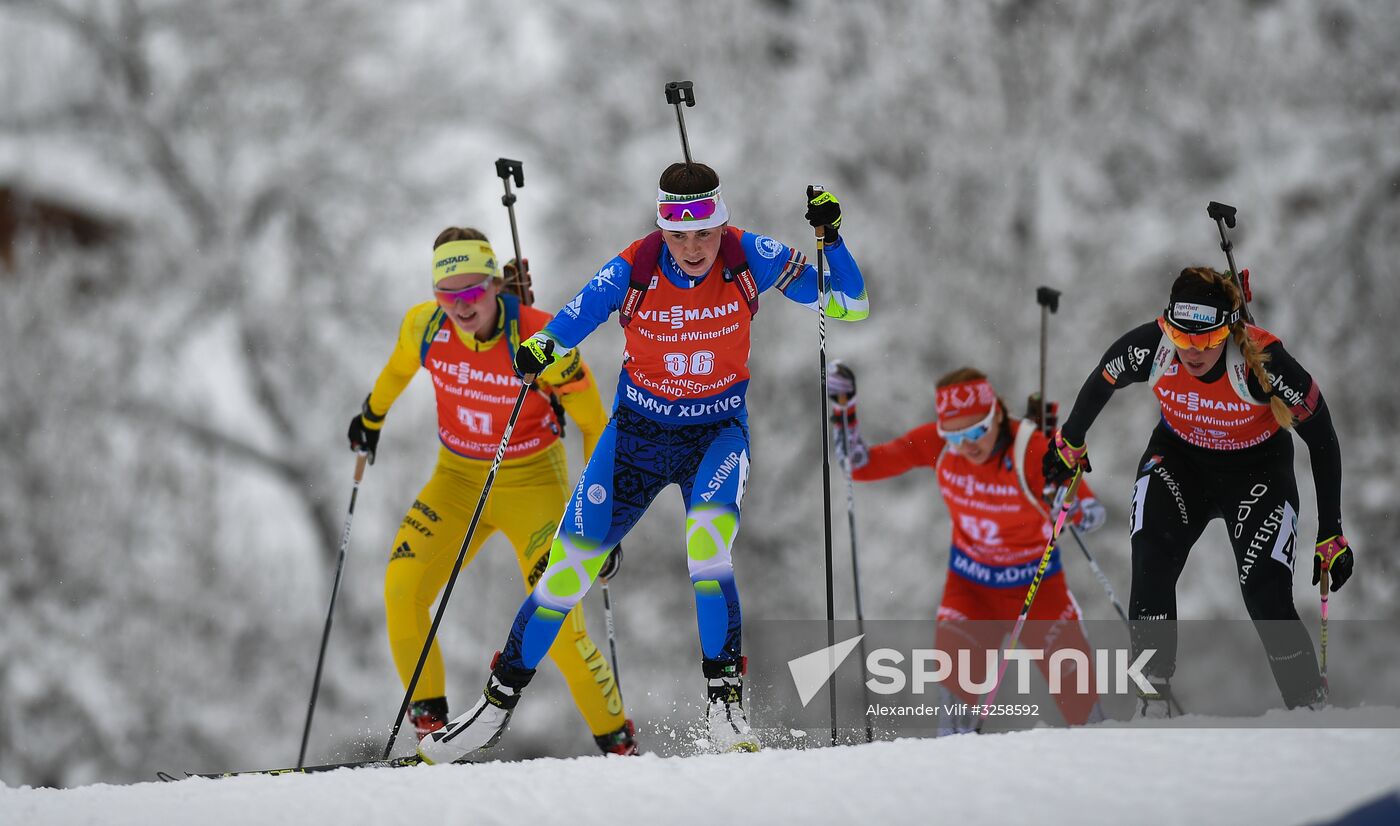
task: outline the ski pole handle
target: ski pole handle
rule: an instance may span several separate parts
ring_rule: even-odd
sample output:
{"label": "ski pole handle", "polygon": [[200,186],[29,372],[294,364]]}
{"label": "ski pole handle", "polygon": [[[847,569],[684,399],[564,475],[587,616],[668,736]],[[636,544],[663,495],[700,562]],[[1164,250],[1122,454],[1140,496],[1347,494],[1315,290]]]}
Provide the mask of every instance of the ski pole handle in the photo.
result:
{"label": "ski pole handle", "polygon": [[362,480],[368,462],[369,454],[365,451],[357,451],[357,458],[354,473],[354,481],[357,487]]}
{"label": "ski pole handle", "polygon": [[[817,241],[817,249],[819,260],[822,255],[824,250],[825,226],[815,226],[814,230]],[[808,185],[808,199],[809,203],[820,194],[826,191],[824,185]],[[818,268],[819,278],[821,273],[821,268],[820,265]]]}
{"label": "ski pole handle", "polygon": [[1062,527],[1061,518],[1072,510],[1077,497],[1077,491],[1079,484],[1083,479],[1084,469],[1081,465],[1076,471],[1065,489],[1064,495],[1060,500],[1059,514],[1054,527],[1056,539]]}

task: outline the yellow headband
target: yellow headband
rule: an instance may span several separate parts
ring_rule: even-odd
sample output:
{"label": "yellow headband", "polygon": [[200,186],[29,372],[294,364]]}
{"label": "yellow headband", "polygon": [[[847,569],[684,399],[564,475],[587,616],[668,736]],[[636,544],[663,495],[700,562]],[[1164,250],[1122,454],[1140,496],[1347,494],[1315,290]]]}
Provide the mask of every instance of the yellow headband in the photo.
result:
{"label": "yellow headband", "polygon": [[445,243],[435,248],[433,256],[433,282],[434,286],[449,276],[460,274],[482,274],[494,278],[499,278],[496,256],[489,242],[478,240],[457,240]]}

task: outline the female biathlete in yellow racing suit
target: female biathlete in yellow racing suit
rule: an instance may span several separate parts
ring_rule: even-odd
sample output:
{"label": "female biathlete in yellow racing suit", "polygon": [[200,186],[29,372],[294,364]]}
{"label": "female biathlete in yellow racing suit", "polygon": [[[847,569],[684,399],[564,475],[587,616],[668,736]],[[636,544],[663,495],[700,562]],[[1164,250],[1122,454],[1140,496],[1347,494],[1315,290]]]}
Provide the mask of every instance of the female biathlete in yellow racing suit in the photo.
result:
{"label": "female biathlete in yellow racing suit", "polygon": [[[405,517],[395,538],[384,577],[388,633],[395,664],[405,685],[410,681],[431,623],[430,608],[449,577],[521,385],[512,366],[515,347],[550,321],[550,314],[528,306],[503,291],[494,252],[479,230],[449,227],[434,242],[434,301],[417,304],[405,316],[395,349],[349,429],[351,448],[373,454],[386,413],[421,366],[430,373],[436,395],[441,447],[436,468]],[[582,432],[585,460],[592,453],[607,419],[590,372],[580,356],[565,357],[538,376],[539,391],[528,395],[464,561],[469,564],[488,537],[501,530],[513,545],[527,590],[534,586],[545,568],[558,519],[571,491],[559,420],[545,393],[553,393]],[[634,734],[605,656],[589,638],[580,608],[573,609],[548,655],[561,670],[580,712],[603,752],[636,754]],[[420,739],[448,720],[443,660],[435,639],[408,712]]]}

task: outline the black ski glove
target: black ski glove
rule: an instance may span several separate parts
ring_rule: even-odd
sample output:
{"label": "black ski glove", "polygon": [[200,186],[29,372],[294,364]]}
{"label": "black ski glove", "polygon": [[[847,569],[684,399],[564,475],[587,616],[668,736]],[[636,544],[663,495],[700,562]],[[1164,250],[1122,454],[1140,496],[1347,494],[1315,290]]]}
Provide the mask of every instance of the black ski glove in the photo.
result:
{"label": "black ski glove", "polygon": [[554,351],[555,347],[555,341],[544,333],[540,332],[533,335],[521,343],[516,353],[514,366],[518,374],[522,376],[536,376],[549,365],[555,361]]}
{"label": "black ski glove", "polygon": [[834,361],[828,366],[827,381],[827,391],[830,404],[830,416],[833,427],[833,442],[838,461],[848,462],[851,469],[862,468],[869,460],[869,451],[862,438],[859,429],[856,402],[856,378],[853,370],[840,361]]}
{"label": "black ski glove", "polygon": [[620,569],[623,557],[623,550],[620,542],[608,556],[598,574],[598,578],[608,581],[615,577]]}
{"label": "black ski glove", "polygon": [[842,217],[839,202],[834,194],[814,186],[808,186],[807,191],[808,205],[805,218],[814,228],[824,228],[823,240],[825,245],[834,245],[839,239],[838,231],[841,225]]}
{"label": "black ski glove", "polygon": [[350,424],[348,434],[351,450],[355,452],[366,452],[370,464],[374,463],[377,446],[385,416],[376,414],[371,410],[368,395],[362,404],[362,412],[354,417]]}
{"label": "black ski glove", "polygon": [[832,405],[832,412],[834,417],[844,407],[854,405],[856,394],[856,378],[854,372],[849,366],[838,360],[834,360],[828,367],[827,378],[827,393]]}
{"label": "black ski glove", "polygon": [[1334,592],[1340,589],[1351,576],[1354,563],[1354,554],[1345,537],[1338,535],[1317,544],[1313,561],[1312,585],[1319,584],[1322,567],[1325,563],[1330,579],[1329,591]]}
{"label": "black ski glove", "polygon": [[1058,429],[1042,461],[1042,469],[1045,481],[1045,493],[1047,497],[1055,495],[1055,489],[1065,484],[1073,477],[1076,470],[1082,468],[1085,473],[1091,472],[1086,446],[1072,446]]}

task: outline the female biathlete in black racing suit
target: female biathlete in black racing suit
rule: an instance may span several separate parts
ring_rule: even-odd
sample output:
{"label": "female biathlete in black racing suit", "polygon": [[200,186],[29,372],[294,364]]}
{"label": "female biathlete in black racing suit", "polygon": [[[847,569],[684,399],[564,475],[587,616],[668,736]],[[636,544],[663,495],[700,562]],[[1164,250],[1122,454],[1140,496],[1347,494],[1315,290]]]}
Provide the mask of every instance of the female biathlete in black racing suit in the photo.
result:
{"label": "female biathlete in black racing suit", "polygon": [[1161,418],[1140,461],[1131,508],[1132,585],[1130,601],[1134,654],[1153,647],[1158,651],[1143,669],[1155,689],[1141,698],[1143,716],[1166,716],[1171,708],[1169,684],[1176,660],[1176,584],[1189,552],[1212,517],[1224,518],[1236,560],[1241,590],[1251,620],[1286,621],[1257,626],[1284,701],[1290,707],[1320,704],[1326,697],[1310,637],[1293,604],[1292,584],[1299,499],[1288,427],[1294,427],[1309,447],[1317,496],[1319,525],[1312,580],[1317,585],[1321,568],[1328,568],[1334,592],[1350,578],[1354,556],[1342,534],[1340,498],[1340,450],[1330,416],[1315,380],[1289,355],[1275,335],[1241,320],[1242,296],[1230,278],[1205,267],[1184,270],[1173,284],[1168,305],[1161,318],[1135,328],[1116,341],[1083,386],[1044,463],[1047,485],[1063,481],[1085,461],[1087,431],[1114,392],[1126,385],[1147,381],[1161,407]]}

